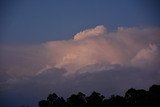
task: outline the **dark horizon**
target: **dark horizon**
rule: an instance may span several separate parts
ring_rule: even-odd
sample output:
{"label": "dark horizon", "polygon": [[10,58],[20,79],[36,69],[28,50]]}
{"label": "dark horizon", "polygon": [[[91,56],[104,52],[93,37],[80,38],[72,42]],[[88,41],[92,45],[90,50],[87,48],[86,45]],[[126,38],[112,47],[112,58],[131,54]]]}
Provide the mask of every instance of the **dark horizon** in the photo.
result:
{"label": "dark horizon", "polygon": [[81,92],[76,93],[78,94],[73,94],[65,100],[63,97],[56,96],[58,95],[55,93],[49,94],[47,98],[48,99],[44,99],[38,102],[39,107],[147,107],[160,106],[160,85],[152,85],[147,91],[143,89],[137,89],[131,88],[126,91],[124,96],[116,95],[114,95],[114,94],[107,98],[103,95],[99,93],[94,91],[88,96]]}

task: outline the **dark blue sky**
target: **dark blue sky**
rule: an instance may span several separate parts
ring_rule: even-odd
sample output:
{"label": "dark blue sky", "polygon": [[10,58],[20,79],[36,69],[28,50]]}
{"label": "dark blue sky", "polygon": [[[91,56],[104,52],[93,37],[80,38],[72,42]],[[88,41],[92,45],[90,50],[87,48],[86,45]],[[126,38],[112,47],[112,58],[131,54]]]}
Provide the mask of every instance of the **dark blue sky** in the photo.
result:
{"label": "dark blue sky", "polygon": [[74,34],[78,32],[87,28],[94,27],[97,25],[104,25],[111,30],[115,29],[119,26],[123,26],[127,27],[138,26],[142,27],[145,26],[160,26],[160,12],[157,10],[160,10],[160,4],[159,0],[0,0],[0,43],[41,43],[47,41],[56,40],[60,40],[72,38]]}

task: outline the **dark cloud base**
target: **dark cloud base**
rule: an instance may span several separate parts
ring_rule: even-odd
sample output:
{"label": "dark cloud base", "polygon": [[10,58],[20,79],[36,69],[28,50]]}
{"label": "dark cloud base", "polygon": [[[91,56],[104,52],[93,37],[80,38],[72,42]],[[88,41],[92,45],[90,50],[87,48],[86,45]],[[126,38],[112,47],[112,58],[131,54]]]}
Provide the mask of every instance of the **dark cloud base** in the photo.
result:
{"label": "dark cloud base", "polygon": [[104,95],[109,97],[110,95],[115,94],[123,95],[126,90],[130,88],[141,88],[146,89],[153,84],[160,84],[160,78],[159,80],[160,75],[156,72],[152,72],[142,71],[142,69],[138,69],[133,67],[127,67],[118,65],[114,65],[113,69],[93,72],[88,72],[80,74],[73,75],[69,77],[64,75],[66,71],[63,69],[59,69],[55,68],[49,69],[42,73],[35,76],[30,77],[26,77],[20,80],[9,81],[5,84],[8,84],[6,88],[6,89],[1,88],[0,95],[0,101],[2,101],[1,106],[9,107],[13,107],[13,105],[18,106],[20,106],[24,104],[36,106],[38,101],[45,98],[49,93],[53,93],[54,92],[61,96],[63,96],[66,98],[73,93],[82,92],[88,94],[89,94],[94,91],[100,92]]}

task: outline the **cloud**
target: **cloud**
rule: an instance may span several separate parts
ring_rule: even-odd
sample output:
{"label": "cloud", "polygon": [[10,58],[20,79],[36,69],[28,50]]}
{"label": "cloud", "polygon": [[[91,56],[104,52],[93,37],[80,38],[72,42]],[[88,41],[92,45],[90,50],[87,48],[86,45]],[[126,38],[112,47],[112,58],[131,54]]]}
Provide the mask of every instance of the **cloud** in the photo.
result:
{"label": "cloud", "polygon": [[83,40],[84,39],[93,37],[102,36],[107,32],[106,28],[102,25],[98,26],[96,26],[96,27],[92,29],[88,29],[76,34],[74,37],[74,39],[75,41],[79,40]]}
{"label": "cloud", "polygon": [[[66,76],[64,75],[67,71],[64,69],[51,68],[34,76],[26,78],[21,79],[16,81],[12,81],[8,82],[9,88],[8,86],[7,90],[1,91],[0,89],[0,96],[3,98],[2,96],[8,96],[8,99],[6,99],[7,103],[8,106],[8,104],[12,105],[8,107],[10,107],[16,104],[20,106],[24,104],[28,104],[36,106],[38,101],[42,99],[46,98],[49,93],[56,93],[60,96],[62,96],[65,98],[69,97],[70,95],[74,93],[78,93],[80,91],[86,94],[90,94],[92,91],[96,91],[101,93],[107,97],[108,97],[113,94],[116,94],[123,95],[126,90],[132,87],[133,88],[141,88],[145,89],[149,88],[152,84],[160,84],[160,78],[159,80],[160,72],[159,74],[152,72],[147,73],[138,68],[133,67],[129,67],[117,65],[112,65],[108,66],[104,65],[100,65],[96,68],[94,64],[93,66],[89,66],[87,67],[81,68],[81,71],[86,71],[83,73]],[[12,102],[8,103],[10,101],[12,101],[12,97],[14,99],[14,103]],[[91,72],[89,71],[94,70],[96,71]]]}
{"label": "cloud", "polygon": [[132,64],[137,67],[145,68],[149,69],[153,68],[153,69],[158,67],[159,63],[160,65],[160,60],[158,59],[160,56],[160,50],[158,46],[154,44],[149,44],[149,46],[145,48],[140,50],[131,61]]}
{"label": "cloud", "polygon": [[43,45],[1,45],[0,48],[0,68],[2,72],[6,72],[8,74],[13,78],[20,78],[24,76],[28,76],[33,75],[45,67],[45,63],[47,63],[46,60],[47,62],[45,47],[44,49]]}
{"label": "cloud", "polygon": [[[63,96],[67,97],[71,94],[80,91],[87,93],[87,94],[94,90],[108,96],[112,94],[123,94],[124,91],[131,87],[138,88],[147,88],[153,84],[160,84],[160,66],[159,68],[160,60],[160,28],[142,28],[134,27],[130,28],[120,27],[116,30],[111,32],[101,25],[94,28],[88,29],[74,35],[74,39],[65,40],[59,41],[49,41],[43,44],[31,45],[0,45],[0,74],[4,77],[0,81],[0,96],[1,101],[7,101],[3,106],[7,104],[10,107],[16,102],[21,105],[15,105],[20,107],[23,104],[32,103],[35,101],[35,106],[41,97],[46,98],[46,95],[53,91]],[[13,99],[15,100],[13,104]]]}
{"label": "cloud", "polygon": [[[159,43],[160,37],[160,29],[158,28],[127,28],[119,27],[116,31],[112,32],[107,32],[106,28],[105,27],[101,25],[102,26],[97,26],[94,28],[85,30],[78,33],[74,36],[74,39],[61,41],[55,41],[47,42],[45,45],[48,51],[50,59],[50,61],[49,65],[54,66],[52,67],[64,68],[71,74],[75,73],[77,70],[85,66],[97,64],[102,63],[108,65],[116,64],[125,65],[135,65],[141,62],[143,60],[139,60],[136,58],[140,57],[141,59],[145,57],[144,56],[139,54],[145,53],[142,51],[149,46],[152,48],[157,46],[160,42]],[[151,56],[158,57],[153,55],[155,54],[150,54],[150,56],[145,56],[147,57],[144,63],[150,63],[149,59],[147,60],[148,57],[153,57]],[[158,51],[155,51],[156,55]],[[149,44],[153,44],[152,46]],[[159,48],[156,49],[159,50]]]}
{"label": "cloud", "polygon": [[[80,69],[86,66],[97,65],[112,65],[117,64],[125,66],[131,66],[143,68],[149,67],[148,65],[159,65],[159,58],[158,60],[159,55],[160,33],[160,28],[142,28],[134,27],[128,28],[122,27],[118,27],[118,29],[114,31],[110,31],[102,25],[79,32],[75,36],[74,34],[74,39],[57,41],[50,41],[42,44],[32,45],[1,45],[0,48],[1,53],[0,54],[0,68],[3,69],[3,72],[7,72],[12,77],[21,77],[25,76],[34,75],[46,69],[51,68],[63,68],[67,70],[67,75],[74,74],[80,71]],[[159,66],[150,66],[150,70],[151,69],[159,69]]]}
{"label": "cloud", "polygon": [[[150,64],[155,65],[159,63],[158,59],[159,55],[160,33],[160,28],[144,28],[132,27],[130,28],[120,27],[116,30],[111,32],[106,28],[102,25],[79,32],[75,36],[74,34],[74,39],[57,41],[50,41],[42,44],[32,45],[11,45],[13,46],[5,45],[1,45],[0,48],[1,53],[0,54],[0,68],[5,72],[10,75],[14,77],[19,77],[38,74],[37,73],[49,68],[63,68],[67,70],[67,75],[74,74],[82,68],[86,66],[97,65],[112,65],[117,64],[125,66],[131,66],[144,68]],[[155,67],[160,68],[157,66],[153,66]],[[153,67],[150,67],[151,70]]]}

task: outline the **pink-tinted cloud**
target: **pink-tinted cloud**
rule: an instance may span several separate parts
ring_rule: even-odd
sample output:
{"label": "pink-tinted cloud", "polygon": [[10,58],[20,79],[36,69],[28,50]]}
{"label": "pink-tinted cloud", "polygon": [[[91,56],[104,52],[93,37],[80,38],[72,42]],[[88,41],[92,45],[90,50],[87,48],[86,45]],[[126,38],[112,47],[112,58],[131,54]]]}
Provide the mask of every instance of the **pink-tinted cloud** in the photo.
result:
{"label": "pink-tinted cloud", "polygon": [[[112,65],[117,64],[123,66],[132,66],[140,68],[144,68],[149,65],[158,65],[159,61],[159,55],[160,33],[160,28],[142,28],[134,27],[130,28],[120,27],[117,30],[110,32],[103,25],[88,29],[74,35],[74,39],[58,41],[52,41],[37,45],[33,45],[21,46],[17,45],[13,46],[1,46],[1,62],[0,60],[1,65],[0,67],[4,71],[12,75],[13,76],[17,77],[17,75],[21,76],[26,75],[33,75],[38,73],[45,69],[52,68],[62,68],[68,70],[67,74],[73,74],[77,72],[82,71],[80,69],[86,66],[99,65]],[[151,69],[156,66],[152,66]]]}
{"label": "pink-tinted cloud", "polygon": [[[102,63],[107,65],[108,64],[113,64],[128,65],[130,66],[138,64],[140,60],[137,60],[136,60],[138,56],[136,55],[142,53],[141,51],[143,50],[151,44],[154,44],[155,48],[159,44],[160,32],[159,28],[127,28],[119,27],[116,31],[112,32],[107,32],[106,28],[103,26],[98,26],[94,28],[82,31],[74,36],[74,39],[63,41],[52,41],[45,44],[46,48],[48,49],[48,53],[50,53],[49,58],[50,56],[50,64],[54,67],[63,68],[67,69],[69,73],[74,73],[79,69],[85,66]],[[151,63],[149,59],[146,58],[145,62],[150,63]],[[136,56],[135,60],[137,61],[133,61]],[[152,57],[150,56],[146,56],[147,57]],[[145,56],[140,57],[142,58]]]}
{"label": "pink-tinted cloud", "polygon": [[[114,94],[123,94],[124,90],[126,90],[132,87],[135,88],[147,88],[153,84],[160,84],[160,66],[159,68],[160,60],[160,28],[139,28],[135,27],[131,28],[127,28],[119,27],[117,30],[110,32],[103,26],[97,26],[97,27],[82,31],[74,35],[74,39],[59,41],[52,41],[37,45],[17,45],[13,46],[3,45],[0,46],[0,75],[4,77],[0,81],[0,100],[6,95],[8,99],[11,98],[19,98],[20,94],[22,98],[26,98],[26,95],[29,96],[29,100],[32,101],[39,96],[38,98],[42,98],[42,96],[46,96],[50,92],[54,92],[58,93],[63,96],[66,96],[81,91],[87,93],[94,91],[98,91],[107,96]],[[16,101],[19,102],[19,99]]]}

